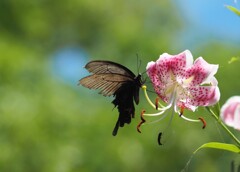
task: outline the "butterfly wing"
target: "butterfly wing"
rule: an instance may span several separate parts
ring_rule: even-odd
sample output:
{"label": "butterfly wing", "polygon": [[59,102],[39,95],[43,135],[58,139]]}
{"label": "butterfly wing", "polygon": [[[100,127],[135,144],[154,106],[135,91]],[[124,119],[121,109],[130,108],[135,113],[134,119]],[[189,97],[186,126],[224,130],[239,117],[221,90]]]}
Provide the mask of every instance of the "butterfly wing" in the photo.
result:
{"label": "butterfly wing", "polygon": [[109,96],[114,95],[115,92],[124,84],[128,82],[133,82],[133,79],[129,77],[122,75],[118,74],[106,73],[102,73],[98,74],[94,74],[83,78],[79,81],[79,85],[80,84],[87,88],[92,89],[98,89],[100,90],[99,94],[101,94],[105,96]]}
{"label": "butterfly wing", "polygon": [[[133,99],[135,95],[137,90],[139,90],[138,86],[131,82],[128,82],[124,84],[114,93],[115,98],[112,102],[115,106],[115,107],[117,106],[119,112],[119,116],[113,131],[112,133],[114,136],[117,135],[118,129],[119,127],[123,127],[125,123],[130,124],[131,122],[131,118],[134,118],[135,113],[135,109],[133,101]],[[138,91],[137,96],[139,96],[139,92]]]}
{"label": "butterfly wing", "polygon": [[114,62],[108,61],[98,60],[94,60],[96,61],[92,61],[86,64],[85,68],[91,73],[98,74],[105,74],[109,73],[122,75],[127,76],[133,79],[135,76],[135,74],[127,68],[124,66],[120,64]]}
{"label": "butterfly wing", "polygon": [[92,61],[86,64],[85,68],[91,73],[93,74],[84,78],[80,80],[80,84],[90,89],[99,89],[100,91],[99,93],[105,96],[109,96],[113,95],[115,97],[112,103],[117,107],[119,112],[119,116],[112,134],[115,136],[117,133],[119,126],[123,127],[125,123],[129,124],[134,116],[135,112],[135,106],[134,108],[133,98],[138,105],[139,100],[139,88],[141,85],[141,77],[137,77],[127,68],[115,62],[98,60],[96,61]]}

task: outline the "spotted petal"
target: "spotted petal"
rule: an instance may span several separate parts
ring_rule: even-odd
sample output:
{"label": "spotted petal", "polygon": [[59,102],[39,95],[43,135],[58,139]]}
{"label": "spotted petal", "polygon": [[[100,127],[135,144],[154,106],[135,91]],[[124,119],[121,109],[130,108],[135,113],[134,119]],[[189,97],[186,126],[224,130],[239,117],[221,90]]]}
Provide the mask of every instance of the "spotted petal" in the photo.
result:
{"label": "spotted petal", "polygon": [[193,58],[191,52],[187,50],[177,55],[170,55],[167,53],[162,54],[156,62],[149,62],[147,66],[147,71],[148,75],[153,83],[155,83],[154,86],[155,91],[159,94],[160,97],[166,102],[169,100],[170,96],[168,93],[167,89],[169,89],[169,84],[171,85],[172,82],[174,82],[173,78],[178,77],[182,78],[183,77],[185,73],[185,69],[191,66],[193,62]]}
{"label": "spotted petal", "polygon": [[163,77],[168,76],[169,78],[169,74],[170,70],[175,76],[180,76],[184,75],[185,71],[185,69],[191,66],[193,62],[193,58],[191,52],[188,50],[185,51],[177,55],[170,55],[166,53],[165,53],[161,55],[160,56],[156,63],[157,63],[157,67],[159,76]]}
{"label": "spotted petal", "polygon": [[193,58],[191,52],[187,50],[177,55],[170,55],[166,53],[162,54],[156,62],[152,62],[148,63],[147,68],[147,73],[151,80],[153,84],[154,89],[161,99],[167,103],[173,102],[179,107],[185,107],[194,111],[198,106],[209,106],[214,104],[218,102],[220,98],[220,92],[218,87],[216,78],[214,76],[218,69],[218,65],[209,64],[200,56],[193,64]]}
{"label": "spotted petal", "polygon": [[193,85],[197,85],[201,84],[210,83],[211,78],[213,78],[216,73],[218,69],[218,65],[210,64],[205,61],[202,57],[200,57],[196,59],[192,67],[188,68],[186,71],[186,78],[192,77],[194,79],[192,79],[190,84]]}

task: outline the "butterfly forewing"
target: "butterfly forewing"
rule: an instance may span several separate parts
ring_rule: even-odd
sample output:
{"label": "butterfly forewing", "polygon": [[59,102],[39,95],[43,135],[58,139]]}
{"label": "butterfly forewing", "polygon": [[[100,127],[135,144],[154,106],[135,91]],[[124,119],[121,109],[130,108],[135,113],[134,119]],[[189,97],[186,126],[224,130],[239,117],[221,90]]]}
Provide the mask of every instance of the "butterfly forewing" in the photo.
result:
{"label": "butterfly forewing", "polygon": [[101,91],[99,93],[105,96],[109,96],[113,95],[115,99],[111,102],[118,108],[119,116],[112,133],[115,136],[117,133],[119,127],[123,127],[125,123],[129,124],[134,116],[135,110],[133,101],[135,101],[137,105],[139,102],[139,88],[142,84],[141,75],[135,76],[129,69],[125,67],[120,64],[111,61],[95,60],[97,61],[92,61],[86,64],[85,68],[93,74],[83,78],[78,83],[90,89],[97,89]]}
{"label": "butterfly forewing", "polygon": [[102,73],[106,74],[109,73],[116,74],[120,74],[126,76],[130,76],[128,77],[134,78],[135,76],[129,69],[124,66],[114,62],[109,61],[95,60],[97,61],[92,61],[86,64],[85,68],[91,73],[98,74]]}

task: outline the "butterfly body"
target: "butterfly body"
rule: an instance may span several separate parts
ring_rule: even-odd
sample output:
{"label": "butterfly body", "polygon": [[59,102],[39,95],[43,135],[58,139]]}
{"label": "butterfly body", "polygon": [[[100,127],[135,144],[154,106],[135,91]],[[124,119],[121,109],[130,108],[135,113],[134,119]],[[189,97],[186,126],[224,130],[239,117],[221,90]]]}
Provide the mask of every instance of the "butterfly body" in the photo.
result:
{"label": "butterfly body", "polygon": [[123,127],[125,123],[131,123],[131,118],[134,118],[135,111],[134,100],[137,105],[139,102],[139,89],[143,83],[141,79],[141,75],[140,74],[136,76],[132,73],[129,69],[122,65],[111,61],[95,60],[97,61],[92,61],[86,64],[85,68],[92,74],[88,76],[81,79],[79,83],[85,87],[92,89],[97,89],[101,91],[99,93],[105,96],[114,96],[114,100],[112,102],[114,106],[118,108],[119,116],[113,131],[112,133],[114,136],[117,135],[118,129],[119,127]]}

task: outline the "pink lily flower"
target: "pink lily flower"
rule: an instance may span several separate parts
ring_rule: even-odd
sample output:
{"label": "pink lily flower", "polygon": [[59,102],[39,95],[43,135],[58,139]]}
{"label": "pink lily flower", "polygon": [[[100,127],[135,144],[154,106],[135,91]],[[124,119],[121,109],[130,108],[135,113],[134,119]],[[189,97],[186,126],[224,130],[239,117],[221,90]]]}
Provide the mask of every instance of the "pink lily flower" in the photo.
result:
{"label": "pink lily flower", "polygon": [[220,112],[220,116],[223,122],[229,126],[234,128],[238,130],[240,130],[240,96],[234,96],[230,98],[226,101],[226,102],[222,107]]}
{"label": "pink lily flower", "polygon": [[145,90],[145,95],[149,103],[160,112],[153,114],[143,114],[149,116],[156,116],[164,114],[158,121],[166,116],[166,111],[172,107],[173,109],[172,113],[178,113],[183,119],[194,122],[202,122],[205,126],[205,122],[202,117],[197,120],[186,118],[188,117],[183,116],[183,110],[188,109],[194,112],[198,106],[210,106],[215,104],[219,101],[220,97],[220,92],[218,86],[218,82],[214,76],[218,69],[218,65],[210,64],[205,61],[202,57],[197,58],[193,64],[193,58],[191,53],[189,50],[185,50],[185,51],[177,55],[170,55],[166,53],[162,54],[156,62],[149,62],[147,65],[147,73],[153,85],[155,91],[162,101],[166,103],[166,107],[158,102],[152,103],[148,96]]}

